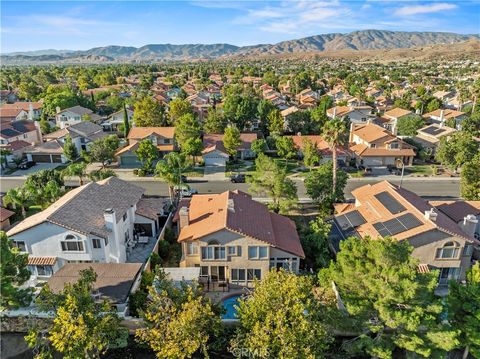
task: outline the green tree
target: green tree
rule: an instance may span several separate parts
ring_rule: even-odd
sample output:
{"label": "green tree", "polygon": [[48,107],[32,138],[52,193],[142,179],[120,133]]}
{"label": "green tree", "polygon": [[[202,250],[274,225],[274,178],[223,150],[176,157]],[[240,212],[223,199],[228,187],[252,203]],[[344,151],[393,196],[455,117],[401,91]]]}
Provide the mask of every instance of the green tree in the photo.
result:
{"label": "green tree", "polygon": [[84,183],[84,178],[86,177],[87,173],[86,174],[87,164],[84,162],[80,162],[78,163],[74,163],[70,164],[66,169],[65,167],[64,173],[66,176],[77,177],[79,178],[79,184],[81,187]]}
{"label": "green tree", "polygon": [[347,131],[345,123],[342,119],[334,118],[333,120],[327,121],[323,129],[322,133],[323,139],[327,142],[332,153],[332,160],[333,164],[332,179],[333,184],[332,187],[333,188],[332,193],[336,193],[337,181],[337,147],[345,143],[346,141],[346,135]]}
{"label": "green tree", "polygon": [[441,137],[440,142],[435,155],[436,159],[449,168],[453,170],[456,170],[461,167],[466,163],[472,160],[474,156],[478,153],[479,148],[478,144],[471,135],[462,131],[458,131],[449,136],[445,136]]}
{"label": "green tree", "polygon": [[[271,101],[263,99],[261,100],[260,100],[257,106],[257,114],[259,121],[259,129],[264,135],[268,135],[269,127],[269,120],[268,115],[277,108],[275,106]],[[283,120],[282,123],[283,125]]]}
{"label": "green tree", "polygon": [[231,157],[235,157],[236,154],[238,149],[241,144],[240,133],[239,129],[235,126],[230,126],[225,129],[225,130],[223,138],[223,144],[227,152]]}
{"label": "green tree", "polygon": [[284,125],[284,121],[279,110],[275,109],[269,113],[267,117],[268,123],[268,128],[269,132],[273,134],[278,134],[276,135],[283,133]]}
{"label": "green tree", "polygon": [[306,276],[298,276],[283,270],[271,270],[263,280],[255,282],[255,289],[249,297],[240,301],[238,308],[238,315],[240,324],[231,343],[231,351],[247,349],[251,353],[257,353],[258,357],[281,358],[318,358],[323,357],[331,341],[331,337],[323,321],[322,313],[324,312],[320,302],[314,294],[314,283],[312,277]]}
{"label": "green tree", "polygon": [[175,126],[175,137],[178,144],[182,148],[185,143],[190,139],[195,138],[200,138],[200,132],[201,128],[199,123],[195,116],[191,114],[186,114],[181,116],[176,119]]}
{"label": "green tree", "polygon": [[464,163],[461,170],[461,196],[466,200],[473,200],[480,201],[480,152],[478,152],[471,160]]}
{"label": "green tree", "polygon": [[208,115],[205,121],[203,128],[206,133],[213,134],[218,134],[223,133],[226,126],[227,125],[225,119],[223,115],[219,110],[213,108],[209,108]]}
{"label": "green tree", "polygon": [[159,154],[158,149],[152,142],[152,141],[148,139],[143,139],[140,143],[137,150],[135,152],[139,160],[142,164],[143,169],[148,173],[153,170],[153,162],[157,159]]}
{"label": "green tree", "polygon": [[120,319],[107,301],[100,303],[96,302],[93,295],[94,286],[97,276],[93,268],[80,271],[80,279],[74,284],[66,283],[61,293],[55,295],[48,286],[44,287],[36,301],[41,310],[55,312],[55,317],[52,325],[48,330],[47,343],[43,343],[45,337],[36,328],[30,331],[26,338],[28,344],[32,349],[42,345],[42,359],[53,354],[53,350],[57,351],[67,358],[98,358],[110,348],[119,345],[118,341],[123,337],[124,345],[126,345],[126,331],[120,328]]}
{"label": "green tree", "polygon": [[230,94],[226,96],[226,97],[223,103],[223,109],[226,120],[233,124],[237,126],[240,131],[246,130],[251,121],[255,119],[257,110],[257,99],[251,95]]}
{"label": "green tree", "polygon": [[70,161],[74,161],[78,156],[78,152],[76,147],[71,138],[70,135],[67,135],[64,142],[63,151],[65,158]]}
{"label": "green tree", "polygon": [[255,194],[263,194],[272,199],[272,203],[269,204],[270,209],[276,212],[285,213],[295,206],[297,199],[297,189],[295,183],[287,177],[286,169],[270,158],[263,154],[259,154],[255,162],[256,169],[252,176],[248,177],[247,179],[250,184],[250,191]]}
{"label": "green tree", "polygon": [[316,271],[321,268],[327,267],[332,258],[328,243],[328,239],[331,229],[331,224],[325,222],[320,216],[317,219],[310,221],[308,228],[303,228],[300,233],[301,244],[305,254],[305,263]]}
{"label": "green tree", "polygon": [[257,139],[253,141],[252,142],[251,147],[251,151],[255,152],[256,155],[260,154],[264,154],[268,149],[267,143],[265,139]]}
{"label": "green tree", "polygon": [[335,190],[333,186],[333,177],[332,173],[333,169],[333,165],[332,161],[328,161],[319,166],[318,168],[308,173],[304,182],[307,194],[314,200],[321,204],[323,208],[327,210],[332,208],[333,203],[339,202],[344,200],[344,189],[347,183],[348,176],[343,170],[337,170],[336,180],[337,179]]}
{"label": "green tree", "polygon": [[308,138],[303,138],[302,143],[302,147],[303,161],[306,167],[310,169],[316,165],[318,165],[321,159],[321,156],[317,147],[317,146],[318,145]]}
{"label": "green tree", "polygon": [[461,124],[461,130],[475,137],[480,137],[480,111],[478,111],[473,113],[462,121]]}
{"label": "green tree", "polygon": [[155,174],[167,183],[169,188],[169,192],[171,203],[174,203],[174,187],[178,186],[182,183],[181,178],[182,171],[186,168],[186,162],[185,155],[174,152],[169,152],[164,158],[157,162]]}
{"label": "green tree", "polygon": [[289,161],[287,160],[295,158],[297,155],[297,148],[296,148],[292,138],[291,137],[283,136],[279,136],[281,137],[277,137],[276,142],[275,140],[278,155],[286,160],[286,164]]}
{"label": "green tree", "polygon": [[32,291],[31,288],[22,289],[20,288],[30,277],[30,272],[27,267],[28,261],[28,253],[21,253],[18,248],[14,246],[13,241],[9,239],[4,231],[0,231],[0,238],[1,250],[0,254],[1,258],[0,265],[0,281],[1,285],[0,300],[0,310],[11,308],[17,308],[21,306],[26,306],[30,303]]}
{"label": "green tree", "polygon": [[457,330],[460,334],[459,338],[460,342],[460,346],[465,348],[463,356],[463,359],[467,359],[469,353],[476,358],[480,358],[480,262],[477,262],[466,275],[466,283],[462,284],[455,281],[451,281],[449,287],[449,292],[447,297],[448,319],[453,328]]}
{"label": "green tree", "polygon": [[39,121],[41,132],[43,135],[48,134],[52,132],[52,129],[50,124],[47,120],[43,119]]}
{"label": "green tree", "polygon": [[23,218],[26,218],[26,207],[28,207],[32,201],[32,196],[30,191],[23,187],[17,187],[15,188],[10,188],[7,192],[3,197],[3,202],[4,206],[12,205],[15,208],[19,207]]}
{"label": "green tree", "polygon": [[412,248],[407,241],[399,241],[390,238],[376,239],[351,237],[340,243],[340,249],[335,263],[331,261],[330,268],[319,271],[320,284],[326,286],[334,282],[348,314],[354,321],[351,326],[361,334],[343,345],[352,353],[364,352],[376,358],[392,358],[393,351],[398,348],[427,357],[437,357],[439,351],[450,350],[457,345],[456,332],[442,326],[440,316],[443,309],[441,301],[434,293],[438,279],[438,272],[419,273],[418,268],[418,261],[412,257]]}
{"label": "green tree", "polygon": [[186,115],[194,115],[192,107],[190,103],[186,100],[180,98],[176,98],[169,103],[169,115],[171,122],[171,123],[176,125],[176,121],[181,117],[185,116]]}
{"label": "green tree", "polygon": [[7,167],[8,167],[8,163],[7,156],[11,155],[12,153],[12,151],[7,149],[0,149],[0,154],[1,168],[4,169]]}
{"label": "green tree", "polygon": [[190,138],[183,144],[182,149],[182,153],[183,153],[187,156],[192,156],[193,158],[193,163],[195,166],[196,162],[196,156],[200,156],[203,149],[203,143],[201,139],[199,138]]}
{"label": "green tree", "polygon": [[105,167],[106,163],[115,159],[115,153],[119,145],[119,140],[117,135],[110,135],[105,137],[98,139],[91,143],[88,153],[83,153],[83,155],[88,162],[100,162],[102,165],[102,169]]}
{"label": "green tree", "polygon": [[417,115],[409,115],[401,118],[397,121],[397,131],[399,135],[406,136],[410,136],[412,137],[416,135],[418,130],[426,125],[422,117]]}
{"label": "green tree", "polygon": [[128,117],[128,113],[125,105],[124,103],[123,110],[123,130],[124,138],[127,138],[130,130],[130,122]]}
{"label": "green tree", "polygon": [[163,126],[165,125],[163,115],[163,111],[161,107],[160,103],[151,98],[147,96],[134,103],[134,110],[133,121],[137,127],[150,127]]}
{"label": "green tree", "polygon": [[112,177],[117,177],[117,175],[114,170],[108,169],[98,169],[100,170],[95,170],[90,172],[89,175],[88,175],[91,180],[95,182],[99,181]]}

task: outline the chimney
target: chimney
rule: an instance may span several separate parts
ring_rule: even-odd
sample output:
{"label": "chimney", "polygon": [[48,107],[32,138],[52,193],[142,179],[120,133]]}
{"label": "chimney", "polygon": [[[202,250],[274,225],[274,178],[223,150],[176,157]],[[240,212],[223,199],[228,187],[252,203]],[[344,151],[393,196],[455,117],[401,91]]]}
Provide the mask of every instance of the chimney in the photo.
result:
{"label": "chimney", "polygon": [[444,116],[444,112],[443,108],[440,112],[440,128],[442,128],[444,124],[445,120]]}
{"label": "chimney", "polygon": [[116,223],[116,218],[115,211],[111,208],[109,208],[104,211],[104,215],[105,225],[107,228],[113,232],[114,232]]}
{"label": "chimney", "polygon": [[234,200],[232,199],[228,199],[227,208],[228,206],[228,211],[235,213],[234,202]]}
{"label": "chimney", "polygon": [[463,221],[460,225],[463,231],[469,235],[473,237],[475,233],[479,222],[475,215],[470,214],[465,217],[464,217]]}
{"label": "chimney", "polygon": [[179,225],[180,229],[185,227],[189,225],[189,208],[185,206],[184,206],[180,208],[179,213]]}
{"label": "chimney", "polygon": [[434,222],[436,221],[437,217],[438,214],[435,212],[434,208],[430,208],[432,209],[425,211],[424,217],[426,218],[424,219],[430,220]]}
{"label": "chimney", "polygon": [[28,119],[31,120],[35,119],[34,118],[33,105],[31,102],[29,105]]}
{"label": "chimney", "polygon": [[337,111],[336,106],[335,107],[333,109],[333,117],[335,120]]}

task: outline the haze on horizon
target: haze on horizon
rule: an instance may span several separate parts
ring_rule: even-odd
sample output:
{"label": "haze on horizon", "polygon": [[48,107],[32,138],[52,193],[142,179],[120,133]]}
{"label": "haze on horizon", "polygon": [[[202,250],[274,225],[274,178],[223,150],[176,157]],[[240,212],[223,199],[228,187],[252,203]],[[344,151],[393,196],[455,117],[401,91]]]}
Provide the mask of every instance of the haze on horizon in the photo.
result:
{"label": "haze on horizon", "polygon": [[344,33],[359,30],[372,29],[402,31],[435,31],[468,34],[480,34],[480,3],[476,1],[403,1],[367,0],[356,1],[329,0],[325,1],[284,1],[256,2],[184,1],[180,2],[132,1],[80,1],[41,1],[27,2],[1,1],[1,53],[50,49],[85,50],[95,47],[114,45],[139,47],[148,44],[195,44],[226,43],[239,46],[273,43],[315,35],[335,32]]}

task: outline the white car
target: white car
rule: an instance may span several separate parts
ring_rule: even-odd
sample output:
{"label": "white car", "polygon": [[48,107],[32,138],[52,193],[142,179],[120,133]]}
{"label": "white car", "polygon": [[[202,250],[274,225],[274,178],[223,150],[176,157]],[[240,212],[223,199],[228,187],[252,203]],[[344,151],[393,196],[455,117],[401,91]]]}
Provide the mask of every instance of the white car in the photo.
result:
{"label": "white car", "polygon": [[199,192],[195,189],[193,189],[185,186],[179,187],[177,186],[173,189],[179,194],[180,198],[186,197],[190,197],[194,194],[196,194]]}

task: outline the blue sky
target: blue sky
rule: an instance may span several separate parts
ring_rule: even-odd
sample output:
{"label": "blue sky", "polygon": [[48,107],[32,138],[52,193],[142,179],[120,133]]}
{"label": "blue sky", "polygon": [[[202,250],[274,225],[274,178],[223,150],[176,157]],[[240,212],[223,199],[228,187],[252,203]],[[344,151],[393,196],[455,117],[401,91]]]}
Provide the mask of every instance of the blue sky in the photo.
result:
{"label": "blue sky", "polygon": [[437,1],[368,0],[346,1],[338,0],[304,1],[148,1],[9,1],[1,0],[1,53],[45,49],[87,49],[98,46],[114,45],[137,46],[154,43],[228,43],[236,45],[249,45],[261,43],[271,43],[325,33],[338,32],[342,33],[365,29],[379,29],[413,31],[443,31],[469,34],[480,33],[480,1]]}

